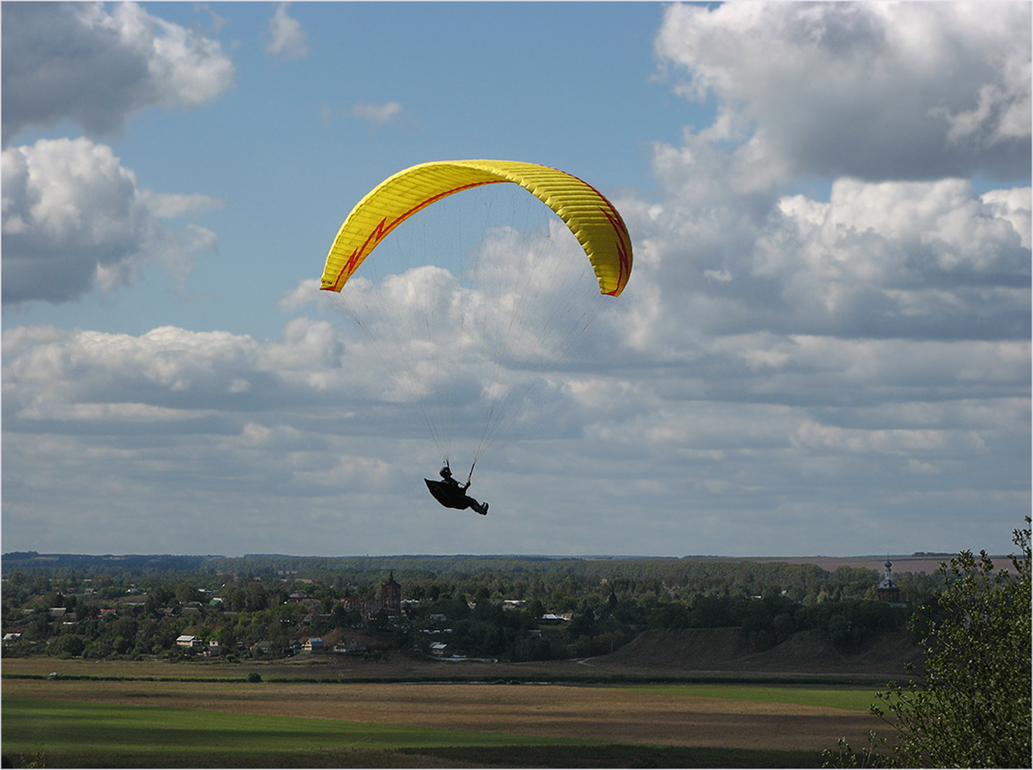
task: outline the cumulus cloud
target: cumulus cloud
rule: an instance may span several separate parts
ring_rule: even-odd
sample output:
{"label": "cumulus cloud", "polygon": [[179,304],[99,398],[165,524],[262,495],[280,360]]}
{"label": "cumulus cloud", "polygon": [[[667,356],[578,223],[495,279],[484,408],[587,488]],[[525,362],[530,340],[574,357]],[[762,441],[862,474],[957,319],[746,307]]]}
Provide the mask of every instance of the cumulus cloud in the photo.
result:
{"label": "cumulus cloud", "polygon": [[[6,327],[3,338],[4,364],[5,444],[16,445],[18,434],[50,433],[83,437],[129,433],[160,443],[162,436],[193,437],[201,444],[207,444],[206,436],[236,434],[243,446],[256,447],[259,435],[297,436],[274,451],[323,446],[319,430],[299,437],[321,409],[327,426],[341,419],[340,414],[364,402],[359,387],[362,375],[351,376],[340,366],[341,345],[326,323],[301,319],[291,324],[279,339],[259,341],[248,336],[219,332],[193,332],[174,327],[160,327],[139,336],[41,327]],[[276,414],[282,409],[312,412],[296,421]],[[352,394],[341,400],[340,391]]]}
{"label": "cumulus cloud", "polygon": [[[313,530],[342,524],[341,493],[365,495],[384,504],[399,489],[399,471],[375,456],[384,442],[355,383],[364,374],[341,367],[339,343],[326,323],[298,319],[278,339],[260,341],[244,335],[160,327],[139,336],[39,327],[3,328],[4,532],[52,546],[69,510],[91,522],[71,549],[92,552],[124,537],[152,542],[159,536],[174,550],[237,548],[229,543],[237,535],[246,550],[305,550],[304,540]],[[302,520],[282,513],[306,498],[316,500]],[[275,508],[280,522],[295,521],[286,530],[266,517]],[[111,540],[113,527],[123,533]],[[221,511],[207,507],[216,500]]]}
{"label": "cumulus cloud", "polygon": [[[646,297],[632,320],[637,344],[649,347],[663,339],[697,351],[710,336],[755,334],[828,336],[840,339],[1023,339],[1029,337],[1030,227],[1029,187],[1002,188],[978,196],[964,172],[1027,179],[1030,162],[1030,8],[1013,4],[731,3],[715,7],[671,6],[655,42],[660,60],[676,76],[689,75],[675,87],[690,100],[715,96],[720,107],[712,125],[685,130],[680,145],[658,143],[653,150],[652,168],[664,191],[662,202],[646,207],[631,201],[625,208],[637,235],[636,287]],[[784,192],[801,176],[829,180],[831,192],[827,202]],[[651,313],[657,302],[669,312]]]}
{"label": "cumulus cloud", "polygon": [[1026,178],[1030,165],[1030,6],[1008,2],[908,3],[773,3],[727,3],[719,6],[675,5],[668,8],[656,44],[659,60],[676,75],[689,75],[679,88],[684,97],[698,101],[713,93],[721,104],[721,120],[713,127],[730,139],[752,136],[742,152],[755,152],[759,146],[793,174],[850,175],[869,180],[915,180],[983,173],[1007,179]]}
{"label": "cumulus cloud", "polygon": [[[860,525],[847,513],[875,510],[926,520],[915,504],[921,492],[957,495],[934,514],[956,516],[976,501],[986,513],[1021,507],[1021,485],[1002,456],[1020,455],[1028,438],[1028,343],[857,341],[846,344],[827,338],[772,339],[725,337],[696,359],[622,371],[619,360],[598,373],[554,371],[555,386],[538,390],[528,442],[494,454],[479,478],[502,508],[494,525],[514,548],[538,551],[543,537],[556,547],[615,549],[604,536],[567,541],[563,535],[586,506],[602,517],[648,509],[648,531],[627,532],[622,541],[629,550],[693,551],[693,544],[733,541],[748,552],[768,553],[776,542],[760,523],[791,510],[812,521],[797,547],[849,550]],[[42,522],[74,498],[100,502],[100,521],[135,499],[153,500],[155,489],[167,490],[147,508],[161,518],[164,503],[205,512],[197,521],[214,550],[270,550],[269,542],[305,553],[355,549],[354,541],[315,546],[301,531],[330,516],[336,532],[361,531],[364,549],[391,554],[399,543],[390,526],[377,526],[370,513],[404,505],[411,537],[447,551],[449,542],[470,545],[455,519],[440,519],[417,487],[419,472],[436,462],[412,402],[396,400],[387,387],[392,371],[368,345],[328,322],[296,317],[276,340],[165,327],[138,336],[40,327],[6,327],[3,334],[5,528],[24,537]],[[179,513],[168,536],[183,549],[198,536]],[[31,500],[37,516],[21,521],[15,513],[21,500]],[[685,508],[691,500],[693,539],[685,541]],[[510,438],[525,434],[520,418],[509,428]],[[52,490],[42,502],[31,493],[40,487]],[[290,524],[282,516],[283,505],[294,505]],[[242,510],[251,522],[244,533],[238,525]]]}
{"label": "cumulus cloud", "polygon": [[[325,443],[318,434],[337,432],[341,419],[378,399],[374,373],[342,367],[342,341],[329,323],[301,318],[288,323],[279,339],[261,341],[225,332],[194,332],[174,327],[160,327],[139,336],[47,327],[6,327],[3,331],[5,440],[11,446],[17,433],[55,432],[67,436],[130,432],[140,435],[222,435],[232,431],[246,447],[264,446],[272,452],[321,448]],[[280,444],[268,438],[272,435],[295,438]],[[355,421],[364,424],[357,432],[369,431],[369,419]],[[277,412],[298,410],[293,419]],[[311,431],[321,420],[325,427]]]}
{"label": "cumulus cloud", "polygon": [[[795,329],[844,336],[931,338],[1027,338],[1030,331],[1028,323],[1030,268],[1028,233],[1020,229],[1027,210],[1025,201],[1007,209],[979,198],[967,180],[950,179],[937,182],[869,184],[842,178],[834,183],[829,204],[819,204],[796,195],[779,201],[775,222],[759,239],[747,272],[755,279],[777,283],[784,308],[790,308]],[[1009,192],[1017,200],[1029,197],[1029,188]]]}
{"label": "cumulus cloud", "polygon": [[167,229],[160,220],[218,206],[219,202],[204,195],[166,195],[138,189],[135,174],[121,164],[110,148],[84,139],[39,140],[35,145],[4,149],[2,157],[3,189],[2,217],[3,303],[18,303],[33,300],[60,302],[74,299],[98,285],[107,290],[134,281],[148,262],[158,263],[178,277],[190,272],[190,253],[214,247],[215,234],[193,224],[177,235]]}
{"label": "cumulus cloud", "polygon": [[[799,195],[777,195],[775,186],[754,191],[749,170],[731,162],[709,166],[705,156],[713,147],[695,151],[702,140],[693,136],[686,148],[658,147],[653,162],[667,189],[664,203],[644,209],[627,208],[638,234],[635,295],[644,302],[633,322],[644,346],[680,339],[686,344],[701,332],[718,335],[765,331],[776,333],[863,337],[1019,339],[1029,336],[1029,187],[976,194],[968,180],[869,183],[845,177],[834,181],[827,203]],[[666,313],[650,312],[659,303]]]}
{"label": "cumulus cloud", "polygon": [[210,101],[234,86],[234,68],[219,42],[151,15],[134,3],[117,3],[109,10],[101,3],[16,3],[3,6],[2,74],[4,147],[24,128],[52,126],[66,119],[77,123],[88,135],[97,136],[118,132],[130,114],[152,106],[187,109]]}
{"label": "cumulus cloud", "polygon": [[290,3],[280,3],[269,23],[269,29],[270,39],[266,46],[266,52],[274,56],[294,59],[307,57],[309,51],[307,37],[299,22],[288,14]]}

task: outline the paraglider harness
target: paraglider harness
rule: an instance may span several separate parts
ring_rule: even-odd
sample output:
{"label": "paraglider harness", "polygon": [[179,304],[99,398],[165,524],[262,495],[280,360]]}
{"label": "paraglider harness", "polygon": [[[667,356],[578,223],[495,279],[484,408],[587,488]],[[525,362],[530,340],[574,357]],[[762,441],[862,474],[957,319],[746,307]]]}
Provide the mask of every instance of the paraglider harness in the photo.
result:
{"label": "paraglider harness", "polygon": [[431,494],[442,506],[453,509],[462,510],[469,508],[482,515],[486,515],[489,507],[487,503],[482,504],[470,497],[466,493],[471,484],[473,468],[472,466],[466,483],[462,485],[453,477],[447,460],[445,466],[438,472],[443,480],[424,479]]}

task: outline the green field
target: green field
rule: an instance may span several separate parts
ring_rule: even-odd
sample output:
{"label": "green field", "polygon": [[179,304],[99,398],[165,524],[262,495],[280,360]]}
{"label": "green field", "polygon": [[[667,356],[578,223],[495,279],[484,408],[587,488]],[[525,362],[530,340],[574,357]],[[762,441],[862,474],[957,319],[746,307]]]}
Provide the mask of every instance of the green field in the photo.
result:
{"label": "green field", "polygon": [[[403,747],[486,746],[572,743],[569,741],[544,741],[540,738],[351,722],[316,718],[251,715],[180,709],[127,707],[72,701],[4,699],[2,721],[4,752],[25,753],[44,745],[55,754],[116,752],[157,755],[216,750],[225,753],[259,754],[274,752],[322,752],[346,749],[397,749]],[[587,741],[572,741],[576,744],[591,744]]]}
{"label": "green field", "polygon": [[617,688],[643,692],[652,692],[759,702],[806,705],[867,712],[872,704],[876,702],[875,693],[869,688],[786,686],[777,687],[760,685],[700,684],[648,685],[621,685]]}

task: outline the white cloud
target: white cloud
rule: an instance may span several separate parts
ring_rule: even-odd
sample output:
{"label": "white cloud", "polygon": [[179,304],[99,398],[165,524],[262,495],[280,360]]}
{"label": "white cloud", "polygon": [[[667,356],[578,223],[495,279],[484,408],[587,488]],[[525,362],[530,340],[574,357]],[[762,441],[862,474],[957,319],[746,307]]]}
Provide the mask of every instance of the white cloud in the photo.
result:
{"label": "white cloud", "polygon": [[[698,136],[687,136],[685,147],[657,146],[653,164],[665,186],[665,202],[647,212],[627,208],[636,238],[636,274],[630,297],[642,296],[642,307],[636,308],[639,334],[648,332],[656,342],[682,339],[687,346],[698,333],[727,334],[764,330],[776,333],[823,334],[839,337],[972,338],[1021,338],[1029,336],[1029,188],[1002,190],[977,195],[968,180],[869,183],[846,177],[834,181],[828,203],[798,195],[780,197],[775,183],[758,188],[750,165],[736,162],[736,152],[724,153]],[[655,313],[657,301],[669,311]]]}
{"label": "white cloud", "polygon": [[982,172],[1008,179],[1025,178],[1030,166],[1030,5],[1006,2],[900,3],[770,3],[726,3],[716,7],[677,4],[668,8],[655,46],[661,62],[676,73],[689,73],[680,91],[688,99],[700,99],[713,92],[721,102],[722,118],[713,130],[745,134],[752,128],[754,143],[792,172],[800,174],[849,175],[872,180],[926,179]]}
{"label": "white cloud", "polygon": [[[340,341],[327,323],[297,319],[289,324],[280,340],[258,341],[248,336],[161,327],[139,336],[39,327],[6,327],[3,331],[4,461],[19,453],[20,462],[5,462],[5,531],[22,529],[18,520],[8,515],[24,494],[52,484],[53,492],[36,512],[46,521],[52,508],[71,504],[64,490],[91,502],[86,507],[96,523],[123,514],[129,496],[142,496],[155,502],[151,516],[160,516],[165,501],[238,499],[221,513],[212,511],[222,532],[240,528],[232,523],[253,502],[304,498],[376,491],[380,497],[397,484],[397,469],[365,450],[382,443],[380,419],[373,428],[370,406],[379,400],[375,373],[342,367]],[[138,530],[157,536],[158,519],[136,518]],[[105,512],[92,511],[92,504],[104,500]],[[103,474],[91,469],[96,462],[104,466]],[[255,529],[268,529],[256,518]],[[190,548],[181,540],[176,549]]]}
{"label": "white cloud", "polygon": [[357,103],[348,108],[348,114],[362,119],[373,125],[382,125],[397,119],[403,115],[403,109],[400,103],[394,101],[379,104]]}
{"label": "white cloud", "polygon": [[295,59],[303,58],[309,54],[309,48],[306,35],[299,22],[288,14],[290,3],[280,3],[269,23],[269,31],[271,38],[266,47],[266,52],[272,55]]}
{"label": "white cloud", "polygon": [[1015,189],[990,191],[981,196],[981,200],[990,210],[994,216],[1009,221],[1016,232],[1022,239],[1022,246],[1028,250],[1031,246],[1031,188],[1016,188]]}
{"label": "white cloud", "polygon": [[207,103],[234,85],[234,66],[216,41],[148,14],[138,4],[116,3],[109,12],[102,3],[14,3],[3,7],[2,81],[3,99],[3,143],[5,147],[23,128],[52,126],[63,120],[75,121],[88,135],[103,135],[118,131],[131,113],[150,107],[187,108]]}
{"label": "white cloud", "polygon": [[[691,507],[693,527],[712,518],[711,542],[727,541],[737,527],[784,507],[832,511],[847,497],[855,510],[901,510],[906,495],[910,521],[955,513],[942,507],[927,513],[915,499],[917,478],[940,495],[950,488],[992,513],[1014,506],[1014,466],[1003,460],[1028,442],[1028,344],[882,342],[803,338],[776,344],[770,338],[728,338],[713,343],[700,360],[666,364],[658,370],[550,375],[558,387],[539,390],[530,440],[494,453],[477,478],[507,542],[519,550],[540,551],[542,541],[593,551],[582,538],[574,546],[560,534],[586,505],[600,522],[633,504],[649,510],[649,530],[623,535],[628,550],[667,553],[694,552],[678,500]],[[427,526],[420,542],[435,551],[471,545],[458,520],[440,518],[417,484],[436,462],[414,404],[396,400],[385,386],[393,373],[381,358],[328,323],[297,317],[276,340],[164,327],[138,336],[36,327],[3,329],[5,532],[23,538],[73,499],[95,519],[130,515],[129,500],[160,497],[169,504],[204,512],[210,551],[291,550],[298,552],[353,552],[354,543],[329,539],[319,547],[301,531],[332,515],[336,532],[362,531],[365,551],[393,553],[400,542],[391,522],[372,513],[404,506],[413,538]],[[189,550],[192,534],[179,513],[170,531],[158,502],[137,537],[154,538],[159,528],[172,550]],[[733,540],[748,552],[767,553],[776,541],[744,532]],[[826,532],[809,546],[850,552],[850,543]],[[753,367],[738,364],[756,350],[782,353]],[[28,503],[37,515],[20,519],[11,512]],[[519,410],[508,436],[523,435]],[[613,542],[598,537],[596,550],[614,551]],[[30,491],[50,485],[53,491],[41,500]],[[845,539],[858,531],[840,516]],[[239,526],[241,511],[249,512],[246,533]],[[108,531],[91,548],[112,542]],[[544,517],[541,508],[566,512]]]}
{"label": "white cloud", "polygon": [[[968,181],[950,179],[937,182],[869,184],[842,178],[834,183],[829,204],[816,204],[797,196],[780,200],[776,227],[767,228],[759,237],[748,275],[780,284],[779,294],[800,325],[795,328],[840,335],[958,338],[962,337],[1007,338],[1025,336],[1029,328],[1022,319],[1029,305],[1028,285],[1030,273],[1028,235],[1015,227],[1023,225],[1022,209],[992,205],[975,194]],[[987,200],[1021,200],[1029,190],[992,194]]]}
{"label": "white cloud", "polygon": [[107,290],[134,281],[148,262],[158,262],[175,275],[182,276],[190,271],[190,253],[214,247],[214,234],[193,224],[177,236],[164,227],[159,220],[217,206],[219,202],[202,195],[176,196],[164,195],[138,189],[135,174],[121,164],[110,148],[84,139],[40,140],[33,145],[4,149],[2,157],[3,187],[3,303],[17,303],[40,299],[55,302],[72,300],[98,285]]}
{"label": "white cloud", "polygon": [[181,217],[193,213],[222,207],[222,201],[202,194],[172,194],[158,193],[147,190],[138,190],[138,198],[157,219],[171,219]]}
{"label": "white cloud", "polygon": [[297,287],[285,293],[276,305],[282,311],[293,311],[311,303],[315,303],[321,299],[320,280],[316,278],[302,280]]}

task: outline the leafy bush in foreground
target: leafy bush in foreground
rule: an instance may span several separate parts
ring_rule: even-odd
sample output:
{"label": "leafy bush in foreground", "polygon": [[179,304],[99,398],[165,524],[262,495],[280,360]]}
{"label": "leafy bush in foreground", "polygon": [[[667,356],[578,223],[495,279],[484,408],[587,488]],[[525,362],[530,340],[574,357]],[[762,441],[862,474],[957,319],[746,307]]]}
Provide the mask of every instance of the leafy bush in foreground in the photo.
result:
{"label": "leafy bush in foreground", "polygon": [[1022,553],[1011,557],[1011,570],[997,570],[984,550],[978,558],[966,550],[940,567],[947,586],[912,624],[927,631],[922,642],[926,654],[925,685],[913,681],[878,695],[884,706],[873,706],[872,712],[886,720],[897,733],[889,753],[882,752],[887,740],[871,733],[868,747],[855,754],[843,740],[838,753],[826,752],[826,758],[841,766],[956,767],[1033,767],[1031,745],[1031,616],[1030,517],[1026,517],[1027,528],[1015,531],[1014,541]]}

